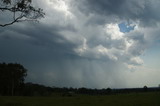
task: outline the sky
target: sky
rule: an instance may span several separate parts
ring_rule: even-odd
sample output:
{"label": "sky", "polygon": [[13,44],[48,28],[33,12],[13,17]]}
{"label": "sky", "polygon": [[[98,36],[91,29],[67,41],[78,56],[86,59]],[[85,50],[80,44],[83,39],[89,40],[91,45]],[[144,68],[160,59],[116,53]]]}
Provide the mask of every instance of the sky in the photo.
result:
{"label": "sky", "polygon": [[[160,13],[159,9],[160,1],[158,0],[84,0],[35,0],[31,2],[33,6],[42,8],[46,14],[44,18],[40,19],[39,22],[23,22],[4,27],[0,27],[0,62],[5,62],[10,63],[10,62],[22,64],[28,71],[28,75],[26,78],[26,82],[31,82],[41,84],[48,86],[65,87],[72,87],[77,88],[81,87],[94,88],[127,88],[148,86],[149,87],[157,87],[160,83]],[[6,23],[9,19],[6,14],[1,12],[0,22]]]}

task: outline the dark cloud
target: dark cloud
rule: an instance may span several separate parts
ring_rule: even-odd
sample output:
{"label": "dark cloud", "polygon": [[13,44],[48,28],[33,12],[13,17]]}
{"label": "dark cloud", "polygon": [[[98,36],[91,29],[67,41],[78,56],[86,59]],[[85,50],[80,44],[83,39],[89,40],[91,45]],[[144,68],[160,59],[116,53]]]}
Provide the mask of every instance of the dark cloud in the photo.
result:
{"label": "dark cloud", "polygon": [[[159,1],[155,0],[152,1],[146,0],[137,1],[139,0],[97,0],[99,1],[91,0],[83,0],[79,1],[71,0],[40,0],[38,1],[34,1],[34,5],[43,8],[46,13],[45,19],[41,19],[39,23],[29,22],[18,23],[4,28],[0,28],[0,62],[17,62],[23,64],[29,70],[27,80],[33,82],[40,83],[51,86],[84,87],[100,88],[111,87],[126,87],[141,86],[139,83],[133,83],[141,78],[141,74],[150,75],[143,72],[134,71],[136,72],[128,71],[129,70],[137,70],[142,69],[144,63],[141,57],[149,45],[157,39],[159,39],[159,18],[158,7]],[[124,33],[120,31],[119,24],[125,22],[130,26],[135,26],[135,28],[131,31]],[[0,16],[0,17],[5,23],[4,17]],[[144,77],[142,83],[145,82],[146,77]],[[152,26],[156,23],[156,26]],[[148,70],[147,73],[151,73]],[[151,13],[151,15],[147,14]]]}
{"label": "dark cloud", "polygon": [[123,4],[125,7],[124,2],[125,4],[126,0],[117,0],[119,1],[115,0],[99,0],[98,2],[95,0],[83,0],[81,1],[83,6],[78,6],[81,8],[79,9],[83,11],[83,12],[88,14],[89,13],[95,13],[95,12],[103,15],[104,14],[114,15],[115,14],[119,14],[121,10],[122,7],[123,9]]}
{"label": "dark cloud", "polygon": [[[116,0],[98,0],[100,1],[92,0],[81,0],[80,3],[77,3],[81,11],[87,15],[92,14],[99,14],[100,16],[104,16],[104,15],[109,17],[114,16],[111,18],[114,18],[115,22],[117,19],[115,18],[123,19],[121,20],[134,21],[140,21],[142,26],[149,26],[147,25],[155,26],[159,20],[160,18],[160,14],[158,10],[158,5],[159,7],[160,2],[156,0],[151,1],[147,0],[140,0],[142,1],[136,0]],[[101,22],[103,24],[105,21],[105,19],[101,18],[99,18],[97,22]],[[90,19],[93,20],[93,18]],[[148,15],[149,14],[151,15]]]}

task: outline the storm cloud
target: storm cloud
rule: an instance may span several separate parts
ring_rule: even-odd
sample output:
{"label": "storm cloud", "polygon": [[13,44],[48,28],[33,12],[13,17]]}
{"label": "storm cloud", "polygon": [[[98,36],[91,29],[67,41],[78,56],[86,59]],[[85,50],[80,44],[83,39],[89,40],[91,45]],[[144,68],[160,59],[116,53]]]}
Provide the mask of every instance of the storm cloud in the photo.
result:
{"label": "storm cloud", "polygon": [[[158,85],[158,80],[160,80],[158,76],[159,72],[157,67],[151,68],[147,67],[143,57],[147,51],[160,41],[160,22],[159,24],[160,14],[158,10],[158,7],[160,3],[158,0],[129,0],[131,1],[125,0],[78,0],[39,0],[33,1],[33,5],[43,8],[46,14],[45,18],[41,19],[39,23],[33,22],[28,22],[18,23],[8,27],[0,28],[0,62],[17,62],[23,64],[28,70],[27,81],[38,83],[50,86],[69,87],[78,87],[101,88],[112,87],[110,88],[133,87],[141,87],[145,85],[154,86]],[[119,24],[125,23],[126,27],[134,27],[127,32],[121,32]],[[4,17],[0,16],[1,21],[5,22]]]}

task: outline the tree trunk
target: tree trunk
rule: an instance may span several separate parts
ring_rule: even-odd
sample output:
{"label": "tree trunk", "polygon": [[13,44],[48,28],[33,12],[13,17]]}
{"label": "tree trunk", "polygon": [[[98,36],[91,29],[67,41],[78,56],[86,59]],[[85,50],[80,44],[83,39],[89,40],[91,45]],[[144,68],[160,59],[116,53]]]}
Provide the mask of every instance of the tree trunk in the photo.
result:
{"label": "tree trunk", "polygon": [[12,80],[12,84],[11,91],[13,97],[14,95],[14,80]]}

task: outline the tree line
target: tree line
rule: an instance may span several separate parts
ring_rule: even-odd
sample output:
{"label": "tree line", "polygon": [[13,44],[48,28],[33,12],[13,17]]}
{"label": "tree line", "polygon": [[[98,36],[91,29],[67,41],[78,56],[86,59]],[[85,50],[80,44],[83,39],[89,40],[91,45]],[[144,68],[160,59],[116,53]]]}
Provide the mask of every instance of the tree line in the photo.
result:
{"label": "tree line", "polygon": [[76,94],[80,94],[95,95],[106,95],[123,93],[142,92],[160,91],[160,87],[150,88],[149,88],[146,86],[139,88],[115,89],[108,88],[100,89],[92,89],[83,87],[81,88],[75,88],[69,87],[71,88],[63,87],[64,88],[56,87],[49,87],[42,85],[38,84],[34,84],[30,82],[24,83],[26,82],[24,82],[27,75],[27,70],[23,65],[16,63],[0,63],[0,96],[50,96],[57,93],[61,95],[62,96],[72,96]]}

